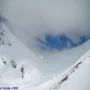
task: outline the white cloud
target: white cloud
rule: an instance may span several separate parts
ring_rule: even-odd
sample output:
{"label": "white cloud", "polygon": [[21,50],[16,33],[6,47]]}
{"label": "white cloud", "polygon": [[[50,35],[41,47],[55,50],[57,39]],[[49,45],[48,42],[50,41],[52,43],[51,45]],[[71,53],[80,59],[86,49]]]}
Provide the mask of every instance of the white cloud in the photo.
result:
{"label": "white cloud", "polygon": [[42,36],[42,33],[47,32],[51,32],[55,35],[59,34],[64,32],[65,33],[70,37],[74,39],[76,42],[78,39],[78,37],[77,36],[82,34],[83,35],[90,36],[89,20],[88,13],[89,4],[88,0],[6,0],[1,0],[0,2],[2,3],[0,11],[3,16],[7,18],[10,22],[13,29],[11,31],[15,33],[28,47],[33,48],[36,43],[34,41],[35,37],[38,36]]}

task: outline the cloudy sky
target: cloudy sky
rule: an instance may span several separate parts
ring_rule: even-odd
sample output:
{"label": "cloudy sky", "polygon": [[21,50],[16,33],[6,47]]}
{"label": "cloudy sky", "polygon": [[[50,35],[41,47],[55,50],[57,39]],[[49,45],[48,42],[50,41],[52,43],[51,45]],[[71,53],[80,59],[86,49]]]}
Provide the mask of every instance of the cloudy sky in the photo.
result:
{"label": "cloudy sky", "polygon": [[90,9],[89,11],[90,1],[88,0],[0,0],[0,15],[7,19],[9,22],[11,29],[10,29],[24,44],[35,52],[38,53],[38,51],[43,52],[58,50],[62,50],[66,48],[75,47],[82,44],[90,38],[90,25],[89,27],[90,21]]}

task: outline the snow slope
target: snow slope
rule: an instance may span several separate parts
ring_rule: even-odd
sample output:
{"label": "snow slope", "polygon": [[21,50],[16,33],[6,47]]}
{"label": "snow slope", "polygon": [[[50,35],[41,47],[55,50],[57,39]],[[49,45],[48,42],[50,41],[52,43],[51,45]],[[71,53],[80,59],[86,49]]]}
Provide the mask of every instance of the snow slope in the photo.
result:
{"label": "snow slope", "polygon": [[[15,37],[13,35],[9,30],[7,26],[3,23],[0,23],[0,26],[1,24],[0,31],[1,29],[5,30],[6,36],[5,35],[6,40],[4,42],[6,43],[8,39],[11,44],[11,46],[10,46],[7,44],[1,45],[0,48],[0,81],[1,79],[0,84],[0,86],[7,85],[11,86],[12,85],[16,85],[16,86],[25,84],[26,83],[30,82],[30,85],[40,83],[42,79],[41,73],[38,69],[37,67],[37,63],[39,59],[38,58],[32,51],[28,50],[28,48],[27,48]],[[23,64],[25,68],[25,72],[24,79],[21,78],[21,75],[20,68]],[[12,68],[11,64],[11,60],[13,60],[17,63],[17,67],[16,69]],[[4,65],[2,61],[2,57],[4,60],[5,62],[6,60],[7,65]]]}
{"label": "snow slope", "polygon": [[46,62],[44,63],[43,64],[43,65],[45,68],[42,67],[45,72],[48,72],[48,74],[57,74],[55,73],[59,74],[57,73],[62,73],[66,70],[72,66],[70,65],[72,65],[76,62],[77,62],[78,59],[86,52],[90,49],[90,40],[87,41],[87,42],[80,46],[75,48],[73,48],[69,50],[65,50],[61,52],[55,53],[52,55],[47,55],[47,57],[42,58],[43,62]]}
{"label": "snow slope", "polygon": [[89,70],[90,68],[90,49],[86,54],[79,59],[79,61],[75,64],[67,71],[60,77],[59,77],[55,80],[53,80],[53,82],[54,84],[50,86],[51,87],[47,90],[90,90],[90,84],[89,86],[90,80],[90,74],[89,76],[90,72]]}
{"label": "snow slope", "polygon": [[[47,55],[47,57],[40,58],[34,53],[26,47],[24,46],[22,42],[21,42],[10,32],[8,27],[3,23],[0,23],[0,31],[1,29],[5,30],[5,36],[4,40],[6,44],[0,46],[0,86],[11,86],[11,87],[15,86],[19,87],[19,90],[44,90],[42,89],[48,90],[48,88],[55,87],[54,83],[57,82],[57,84],[60,77],[62,80],[62,74],[69,70],[72,65],[76,63],[81,56],[90,49],[90,40],[88,41],[84,44],[78,47],[68,50],[66,50],[62,52],[52,55]],[[24,77],[22,80],[21,75],[20,68],[23,64],[25,68],[25,72]],[[16,62],[17,66],[17,68],[12,68],[11,61],[12,60],[14,60]],[[2,58],[6,61],[6,65],[2,62]],[[82,67],[79,71],[81,72],[83,68]],[[10,43],[12,45],[10,45],[6,43]],[[84,65],[86,64],[81,64]],[[76,74],[75,77],[77,76]],[[58,81],[57,79],[58,77]],[[64,90],[63,88],[62,90]],[[83,88],[82,90],[84,90]],[[21,33],[22,35],[22,32]],[[66,85],[67,87],[67,84]]]}

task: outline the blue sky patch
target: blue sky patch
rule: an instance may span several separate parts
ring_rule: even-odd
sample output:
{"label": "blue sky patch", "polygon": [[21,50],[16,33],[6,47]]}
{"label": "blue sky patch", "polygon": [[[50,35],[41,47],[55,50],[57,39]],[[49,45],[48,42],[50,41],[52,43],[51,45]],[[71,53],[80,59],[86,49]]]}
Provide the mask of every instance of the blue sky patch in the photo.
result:
{"label": "blue sky patch", "polygon": [[84,36],[80,36],[78,42],[79,43],[75,43],[74,41],[64,34],[55,36],[51,34],[45,34],[44,36],[44,40],[40,38],[37,39],[38,43],[40,43],[40,47],[41,45],[40,49],[43,50],[47,51],[58,50],[68,49],[71,48],[76,47],[82,44],[88,40],[89,39]]}

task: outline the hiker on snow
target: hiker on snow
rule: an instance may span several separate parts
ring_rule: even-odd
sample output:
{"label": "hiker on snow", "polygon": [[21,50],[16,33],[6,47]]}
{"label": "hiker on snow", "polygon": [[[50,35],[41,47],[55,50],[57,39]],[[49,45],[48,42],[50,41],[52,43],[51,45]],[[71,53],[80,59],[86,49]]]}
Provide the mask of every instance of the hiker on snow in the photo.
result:
{"label": "hiker on snow", "polygon": [[22,78],[24,78],[24,66],[22,65],[20,69],[22,74]]}

